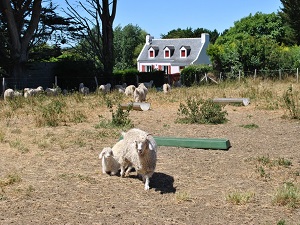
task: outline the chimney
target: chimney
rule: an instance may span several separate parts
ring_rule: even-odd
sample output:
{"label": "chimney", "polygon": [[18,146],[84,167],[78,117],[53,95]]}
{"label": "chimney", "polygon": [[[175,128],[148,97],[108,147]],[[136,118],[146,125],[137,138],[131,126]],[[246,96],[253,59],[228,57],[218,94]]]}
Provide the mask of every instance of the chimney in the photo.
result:
{"label": "chimney", "polygon": [[203,43],[203,44],[207,42],[208,44],[209,42],[209,34],[207,33],[202,33],[201,36],[201,43]]}
{"label": "chimney", "polygon": [[152,44],[152,41],[153,37],[149,34],[147,34],[146,37],[146,44],[148,45]]}

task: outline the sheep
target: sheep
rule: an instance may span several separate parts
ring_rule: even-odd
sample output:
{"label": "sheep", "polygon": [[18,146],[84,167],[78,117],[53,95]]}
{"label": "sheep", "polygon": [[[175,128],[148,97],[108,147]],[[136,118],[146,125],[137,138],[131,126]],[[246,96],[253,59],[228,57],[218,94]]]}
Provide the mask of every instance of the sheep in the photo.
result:
{"label": "sheep", "polygon": [[125,91],[125,95],[127,96],[132,95],[133,97],[134,90],[137,88],[133,85],[130,85],[126,87]]}
{"label": "sheep", "polygon": [[137,102],[141,102],[146,101],[146,96],[148,92],[148,90],[142,82],[135,90],[133,94],[134,101]]}
{"label": "sheep", "polygon": [[60,88],[58,87],[54,88],[46,88],[45,91],[46,95],[51,96],[57,96],[59,94],[60,90]]}
{"label": "sheep", "polygon": [[121,88],[124,89],[128,86],[126,85],[128,84],[124,83],[121,85],[115,85],[114,88],[117,89]]}
{"label": "sheep", "polygon": [[133,95],[134,102],[141,102],[145,101],[146,97],[146,95],[144,89],[140,87],[139,87],[135,89]]}
{"label": "sheep", "polygon": [[4,92],[4,100],[6,100],[11,99],[15,97],[23,95],[20,93],[21,92],[15,91],[12,89],[6,89]]}
{"label": "sheep", "polygon": [[152,80],[148,82],[144,82],[145,87],[148,88],[152,88],[153,82],[153,80]]}
{"label": "sheep", "polygon": [[125,147],[123,150],[122,157],[119,157],[118,161],[120,165],[121,172],[120,173],[121,177],[124,177],[125,173],[126,166],[133,166],[136,170],[138,175],[143,177],[141,178],[145,184],[145,190],[149,190],[150,179],[152,176],[155,170],[157,158],[157,145],[152,135],[144,131],[137,128],[133,128],[128,131],[122,133]]}
{"label": "sheep", "polygon": [[[123,149],[125,148],[124,141],[125,140],[119,140],[112,148],[108,147],[104,148],[100,154],[99,153],[99,158],[102,159],[102,167],[103,173],[110,173],[110,175],[116,175],[117,173],[120,169],[120,165],[118,162],[120,158],[121,156],[122,158]],[[127,176],[132,168],[132,166],[128,161],[126,165],[127,171],[126,169],[126,174]]]}
{"label": "sheep", "polygon": [[44,90],[42,86],[38,86],[37,88],[24,88],[24,97],[26,98],[30,96],[35,96],[39,94],[43,93]]}
{"label": "sheep", "polygon": [[108,174],[113,175],[117,174],[120,168],[120,164],[118,162],[114,157],[113,151],[112,148],[108,147],[105,147],[101,152],[99,155],[99,159],[103,160],[102,161],[102,172],[103,174],[107,173]]}
{"label": "sheep", "polygon": [[85,84],[81,83],[79,85],[79,92],[85,95],[89,94],[89,88],[83,85]]}
{"label": "sheep", "polygon": [[169,92],[170,92],[171,88],[171,87],[168,83],[164,83],[166,84],[163,84],[163,91],[165,94]]}
{"label": "sheep", "polygon": [[108,83],[104,85],[100,85],[98,89],[100,89],[98,90],[105,94],[110,92],[111,86],[111,85],[112,84]]}

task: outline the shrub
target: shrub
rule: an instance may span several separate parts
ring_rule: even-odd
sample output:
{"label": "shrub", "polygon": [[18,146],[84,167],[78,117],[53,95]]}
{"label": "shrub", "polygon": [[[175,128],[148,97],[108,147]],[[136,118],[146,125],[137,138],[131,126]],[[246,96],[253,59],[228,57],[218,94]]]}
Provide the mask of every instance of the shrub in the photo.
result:
{"label": "shrub", "polygon": [[222,110],[222,106],[218,103],[214,103],[211,99],[206,100],[193,98],[189,97],[187,100],[186,104],[180,103],[180,105],[177,113],[179,117],[178,119],[177,117],[177,122],[182,123],[187,123],[191,124],[195,123],[202,124],[221,124],[227,122],[226,116],[227,112]]}
{"label": "shrub", "polygon": [[300,189],[290,182],[287,182],[281,187],[277,189],[277,191],[273,199],[273,203],[278,205],[291,207],[292,208],[297,208],[300,204]]}
{"label": "shrub", "polygon": [[300,113],[299,98],[298,93],[293,91],[292,88],[292,86],[290,86],[286,92],[283,95],[284,104],[290,115],[291,119],[300,119]]}
{"label": "shrub", "polygon": [[211,67],[207,65],[192,65],[185,68],[181,71],[182,77],[182,81],[184,85],[189,86],[190,86],[199,82],[201,78],[200,76],[204,76],[206,72],[207,73],[211,71],[212,71],[212,67]]}

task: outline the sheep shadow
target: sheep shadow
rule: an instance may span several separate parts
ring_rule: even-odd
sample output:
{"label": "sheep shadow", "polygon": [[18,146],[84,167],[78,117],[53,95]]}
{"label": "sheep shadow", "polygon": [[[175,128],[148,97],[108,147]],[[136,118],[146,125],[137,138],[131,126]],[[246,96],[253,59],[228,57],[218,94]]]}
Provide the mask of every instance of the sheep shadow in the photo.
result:
{"label": "sheep shadow", "polygon": [[155,172],[152,177],[150,183],[150,187],[154,189],[156,190],[154,191],[158,191],[162,194],[170,193],[174,193],[176,192],[176,188],[173,186],[174,182],[174,178],[173,177],[163,173]]}
{"label": "sheep shadow", "polygon": [[[150,179],[150,188],[160,192],[160,194],[173,193],[177,192],[176,191],[176,189],[173,185],[174,183],[174,179],[173,177],[163,173],[157,172],[155,172]],[[142,180],[140,176],[134,175],[129,175],[128,177],[133,179],[137,179]],[[131,172],[134,171],[134,167]]]}

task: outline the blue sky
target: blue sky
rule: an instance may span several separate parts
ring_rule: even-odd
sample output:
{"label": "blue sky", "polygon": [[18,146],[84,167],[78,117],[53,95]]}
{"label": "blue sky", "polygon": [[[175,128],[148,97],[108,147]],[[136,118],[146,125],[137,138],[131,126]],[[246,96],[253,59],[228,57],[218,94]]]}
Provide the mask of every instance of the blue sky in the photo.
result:
{"label": "blue sky", "polygon": [[[137,25],[144,30],[156,38],[160,38],[160,34],[166,34],[170,31],[178,28],[185,29],[189,27],[193,29],[204,28],[211,30],[216,29],[219,33],[233,26],[235,21],[237,21],[244,17],[249,16],[250,13],[254,14],[257,12],[268,13],[277,12],[282,6],[280,0],[215,0],[211,1],[195,0],[152,0],[148,1],[140,0],[118,0],[117,11],[116,17],[114,23],[114,27],[120,25],[123,27],[129,24]],[[77,0],[68,0],[72,4],[76,4]],[[54,4],[60,2],[60,5],[63,6],[59,0],[53,0]],[[84,0],[80,2],[85,2]]]}

